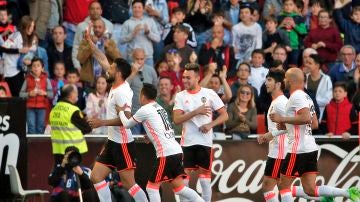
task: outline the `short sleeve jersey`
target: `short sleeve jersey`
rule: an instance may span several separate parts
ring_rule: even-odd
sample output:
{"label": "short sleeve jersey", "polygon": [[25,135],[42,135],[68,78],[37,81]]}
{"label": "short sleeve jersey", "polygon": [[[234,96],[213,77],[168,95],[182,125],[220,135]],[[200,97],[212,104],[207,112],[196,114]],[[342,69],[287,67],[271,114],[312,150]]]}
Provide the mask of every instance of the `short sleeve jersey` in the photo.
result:
{"label": "short sleeve jersey", "polygon": [[[127,106],[125,110],[126,111],[131,112],[131,108],[133,93],[128,83],[125,80],[125,82],[116,87],[112,87],[109,93],[109,96],[107,102],[107,109],[106,116],[108,120],[118,118],[118,115],[116,110],[115,105],[122,106],[126,105]],[[128,143],[133,141],[134,140],[130,129],[127,129],[121,126],[109,126],[108,129],[108,139],[118,143]]]}
{"label": "short sleeve jersey", "polygon": [[[306,153],[318,150],[318,146],[315,141],[315,139],[312,134],[311,124],[300,125],[286,124],[287,131],[288,131],[289,144],[288,153]],[[308,108],[310,112],[312,118],[315,114],[315,110],[313,102],[309,95],[307,95],[303,90],[297,90],[292,93],[286,106],[286,117],[294,117],[298,112],[300,110],[304,108]]]}
{"label": "short sleeve jersey", "polygon": [[[175,104],[173,110],[180,110],[186,113],[193,111],[202,105],[206,105],[211,107],[212,111],[220,110],[223,106],[224,108],[224,104],[218,95],[211,89],[201,88],[197,93],[191,93],[186,90],[180,92],[176,94],[175,100]],[[202,133],[199,129],[202,125],[210,123],[212,120],[212,116],[200,115],[196,115],[191,119],[183,123],[182,135],[181,140],[181,145],[184,146],[201,145],[205,146],[212,147],[212,141],[213,131],[212,129],[206,133]]]}
{"label": "short sleeve jersey", "polygon": [[155,148],[157,157],[163,157],[172,155],[182,153],[182,150],[179,144],[175,139],[175,134],[168,116],[166,111],[159,104],[155,102],[151,102],[143,106],[133,115],[133,119],[137,122],[142,123],[145,129],[147,135]]}
{"label": "short sleeve jersey", "polygon": [[[282,116],[286,116],[285,108],[288,101],[288,100],[285,95],[281,95],[277,97],[272,101],[267,113],[268,131],[271,132],[278,131],[276,124],[276,123],[272,122],[270,118],[270,114],[275,113],[279,114]],[[285,134],[274,137],[274,139],[269,142],[269,151],[268,156],[272,158],[279,159],[284,159],[286,155],[288,147],[288,141],[287,134]]]}

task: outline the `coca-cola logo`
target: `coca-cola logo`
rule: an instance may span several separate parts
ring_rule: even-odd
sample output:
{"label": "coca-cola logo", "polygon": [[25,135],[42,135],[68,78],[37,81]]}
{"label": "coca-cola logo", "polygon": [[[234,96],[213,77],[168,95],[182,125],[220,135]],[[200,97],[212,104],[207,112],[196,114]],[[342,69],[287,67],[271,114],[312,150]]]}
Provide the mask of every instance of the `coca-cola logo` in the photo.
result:
{"label": "coca-cola logo", "polygon": [[[214,159],[212,167],[212,173],[213,175],[211,184],[213,188],[213,200],[225,202],[223,201],[259,201],[259,197],[262,197],[261,188],[262,179],[266,162],[265,158],[253,161],[249,161],[244,159],[238,159],[231,161],[224,162],[224,159],[231,159],[239,155],[228,156],[230,155],[223,156],[223,145],[219,144],[214,144]],[[326,164],[326,170],[319,166],[320,172],[319,176],[317,178],[317,185],[328,185],[346,189],[352,186],[360,186],[360,176],[359,178],[360,168],[359,164],[360,162],[359,147],[356,147],[349,152],[334,144],[321,144],[319,155],[321,158],[326,152],[326,159],[320,159],[319,164]],[[260,155],[252,152],[256,152],[256,148],[252,151],[248,151],[247,155],[259,156]],[[201,188],[199,180],[196,185],[196,190],[201,193]],[[330,173],[327,177],[322,175],[322,171],[323,169],[325,174]],[[329,162],[324,162],[328,158],[332,158]],[[337,200],[343,201],[343,198],[337,198]],[[299,179],[298,179],[293,183],[299,183]],[[300,199],[301,202],[305,202],[307,200]],[[237,150],[240,152],[245,152],[242,150]],[[330,162],[332,161],[337,161],[338,163]],[[255,195],[257,196],[255,200]]]}

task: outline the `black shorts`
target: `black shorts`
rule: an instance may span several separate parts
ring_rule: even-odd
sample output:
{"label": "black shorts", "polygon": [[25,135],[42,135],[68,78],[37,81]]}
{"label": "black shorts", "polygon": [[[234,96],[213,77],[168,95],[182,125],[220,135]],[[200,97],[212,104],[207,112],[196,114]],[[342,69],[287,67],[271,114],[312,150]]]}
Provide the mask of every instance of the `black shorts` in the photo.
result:
{"label": "black shorts", "polygon": [[276,159],[269,157],[268,158],[266,162],[266,165],[264,173],[265,176],[276,179],[279,178],[280,178],[280,169],[282,164],[284,160],[285,159]]}
{"label": "black shorts", "polygon": [[179,176],[186,176],[185,172],[184,171],[182,160],[182,153],[178,154],[157,158],[151,175],[150,176],[149,181],[153,183],[163,182],[166,181],[170,181],[174,179]]}
{"label": "black shorts", "polygon": [[121,144],[110,140],[108,140],[106,144],[104,146],[97,158],[96,162],[103,164],[108,167],[112,169],[117,169],[117,171],[122,171],[124,170],[136,168],[135,149],[135,144],[134,142]]}
{"label": "black shorts", "polygon": [[196,169],[200,168],[209,171],[211,171],[211,167],[213,158],[212,148],[207,146],[199,145],[192,145],[194,146],[190,146],[182,147],[184,155],[184,159],[183,160],[184,164],[184,168],[189,169]]}
{"label": "black shorts", "polygon": [[305,153],[295,154],[297,153],[288,153],[281,167],[281,174],[286,176],[293,177],[301,177],[303,174],[308,173],[318,173],[317,162],[317,158],[318,152],[316,149],[316,151]]}

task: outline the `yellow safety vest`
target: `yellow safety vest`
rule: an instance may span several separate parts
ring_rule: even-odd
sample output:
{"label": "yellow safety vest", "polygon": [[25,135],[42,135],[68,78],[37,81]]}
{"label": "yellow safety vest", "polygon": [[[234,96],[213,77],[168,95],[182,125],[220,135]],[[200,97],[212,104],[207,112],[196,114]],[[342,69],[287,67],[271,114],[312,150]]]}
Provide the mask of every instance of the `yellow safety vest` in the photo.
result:
{"label": "yellow safety vest", "polygon": [[53,154],[65,154],[65,149],[69,146],[75,146],[79,149],[80,153],[84,153],[88,151],[87,145],[84,137],[81,131],[75,125],[71,123],[71,118],[74,112],[80,110],[78,107],[67,102],[59,101],[51,111],[50,114],[49,120],[51,128],[51,137]]}

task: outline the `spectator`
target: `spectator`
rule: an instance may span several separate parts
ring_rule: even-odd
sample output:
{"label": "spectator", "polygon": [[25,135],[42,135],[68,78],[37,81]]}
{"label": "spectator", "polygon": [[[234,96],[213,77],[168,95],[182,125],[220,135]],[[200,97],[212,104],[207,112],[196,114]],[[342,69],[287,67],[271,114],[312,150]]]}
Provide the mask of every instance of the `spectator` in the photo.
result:
{"label": "spectator", "polygon": [[[50,10],[51,11],[50,14],[49,19],[47,25],[47,30],[45,35],[44,40],[40,40],[40,46],[41,46],[47,49],[50,43],[53,41],[52,36],[53,29],[57,27],[58,26],[62,25],[63,19],[63,1],[54,0],[50,0],[50,5],[51,3]],[[64,29],[64,34],[65,32],[65,27],[63,27]],[[67,36],[65,36],[64,41],[66,37]]]}
{"label": "spectator", "polygon": [[187,43],[189,34],[189,30],[186,26],[179,24],[174,29],[174,34],[173,36],[174,42],[164,47],[163,54],[161,58],[161,60],[163,60],[168,52],[170,51],[168,50],[175,50],[179,53],[181,57],[181,61],[180,65],[183,69],[184,68],[186,64],[190,62],[190,56],[193,51],[193,50]]}
{"label": "spectator", "polygon": [[[94,13],[95,9],[94,9],[90,12],[89,11],[91,6],[93,2],[94,1],[82,0],[76,0],[78,1],[70,0],[62,0],[64,1],[63,6],[64,10],[63,17],[63,21],[64,19],[63,25],[66,29],[67,36],[66,39],[65,43],[69,46],[73,46],[74,42],[74,38],[76,33],[77,27],[77,25],[83,21],[89,14],[90,13],[90,17]],[[72,57],[76,59],[76,54],[75,57]],[[96,15],[96,16],[100,16],[101,14],[100,15]],[[80,43],[80,39],[79,42],[77,43]]]}
{"label": "spectator", "polygon": [[240,5],[240,16],[241,22],[233,26],[232,33],[233,39],[232,39],[235,55],[235,59],[239,61],[237,63],[248,62],[251,60],[251,55],[253,50],[262,48],[262,29],[258,23],[253,22],[252,15],[254,10],[249,3],[245,3]]}
{"label": "spectator", "polygon": [[[95,79],[100,76],[104,74],[104,73],[100,64],[93,56],[93,50],[90,46],[88,41],[84,37],[79,45],[79,49],[78,53],[77,58],[80,63],[82,67],[80,71],[80,80],[84,82],[85,88],[89,87],[90,88],[94,88],[95,84]],[[102,19],[98,19],[93,21],[93,29],[94,35],[90,36],[97,49],[103,52],[107,56],[107,60],[111,62],[120,57],[120,54],[118,50],[115,42],[106,35],[106,30],[105,23]]]}
{"label": "spectator", "polygon": [[[251,72],[251,68],[249,64],[245,63],[240,63],[237,69],[237,77],[238,79],[231,85],[231,89],[233,97],[231,101],[231,102],[235,100],[238,90],[241,86],[246,85],[250,85],[248,80]],[[255,87],[251,87],[253,88],[252,91],[254,92],[255,100],[258,99],[255,97],[259,94],[258,93]]]}
{"label": "spectator", "polygon": [[169,71],[169,69],[168,65],[166,61],[160,61],[156,63],[155,66],[155,70],[158,76],[161,76],[159,75],[163,72]]}
{"label": "spectator", "polygon": [[164,46],[166,46],[174,42],[174,35],[175,29],[179,24],[184,26],[187,27],[189,32],[189,36],[187,40],[187,44],[193,48],[197,48],[197,43],[194,30],[193,29],[190,24],[186,23],[183,22],[186,16],[186,12],[183,8],[179,7],[177,7],[173,9],[173,14],[171,15],[171,19],[170,23],[166,24],[164,28],[164,30],[162,34],[162,38],[164,41]]}
{"label": "spectator", "polygon": [[72,53],[72,59],[74,67],[80,72],[82,67],[77,57],[78,57],[79,48],[81,41],[82,43],[84,33],[91,23],[94,24],[96,20],[101,20],[105,23],[105,27],[104,31],[106,38],[111,38],[111,36],[113,32],[113,26],[111,22],[101,16],[103,11],[101,5],[98,1],[92,1],[88,8],[88,10],[89,16],[85,18],[85,20],[78,24],[75,34],[73,44],[69,44],[73,46]]}
{"label": "spectator", "polygon": [[132,3],[132,8],[133,16],[129,20],[125,21],[123,25],[124,27],[121,33],[121,39],[120,41],[122,44],[127,43],[127,54],[125,58],[131,61],[132,57],[131,56],[134,50],[141,47],[145,53],[145,63],[153,68],[154,63],[153,58],[154,49],[153,48],[153,42],[158,43],[160,40],[160,31],[157,26],[155,21],[151,18],[144,16],[144,3],[140,0],[133,0]]}
{"label": "spectator", "polygon": [[180,55],[179,54],[175,49],[170,49],[166,55],[166,61],[168,69],[160,73],[160,76],[166,76],[171,78],[174,85],[174,91],[183,89],[182,80],[182,75],[183,71],[181,67],[180,66],[181,60],[182,60]]}
{"label": "spectator", "polygon": [[36,0],[34,1],[29,1],[29,4],[30,16],[34,19],[35,23],[35,28],[36,26],[35,32],[39,40],[45,40],[46,33],[47,31],[47,27],[51,14],[51,2],[48,0]]}
{"label": "spectator", "polygon": [[322,72],[321,69],[322,63],[320,55],[315,54],[311,54],[309,58],[305,61],[305,66],[308,70],[309,72],[306,76],[305,88],[313,95],[315,95],[319,108],[320,112],[320,116],[317,118],[321,121],[325,107],[330,101],[332,98],[332,89],[333,91],[332,85],[333,87],[330,77]]}
{"label": "spectator", "polygon": [[48,105],[48,99],[53,99],[53,93],[51,83],[47,75],[44,71],[44,65],[43,61],[39,58],[33,58],[31,62],[31,70],[26,77],[21,89],[20,93],[20,97],[27,99],[26,101],[27,113],[27,125],[28,129],[27,134],[43,134],[45,129],[45,123],[46,109]]}
{"label": "spectator", "polygon": [[221,11],[218,11],[213,14],[212,20],[213,26],[207,32],[213,34],[205,41],[210,43],[214,36],[213,35],[214,34],[212,28],[215,26],[222,26],[224,29],[224,35],[222,39],[224,44],[228,46],[231,46],[232,44],[232,25],[233,27],[232,23],[225,18],[225,13]]}
{"label": "spectator", "polygon": [[65,155],[63,159],[57,164],[55,166],[48,177],[48,184],[52,186],[53,190],[51,194],[50,202],[71,201],[79,201],[79,189],[81,185],[82,197],[84,201],[97,201],[99,200],[97,195],[90,180],[91,169],[84,166],[80,164],[74,164],[70,158],[78,158],[81,162],[81,156],[79,153],[79,149],[74,146],[70,146],[65,149]]}
{"label": "spectator", "polygon": [[239,23],[240,5],[238,0],[230,0],[228,6],[225,11],[225,19],[232,23],[232,25],[234,25]]}
{"label": "spectator", "polygon": [[272,54],[272,60],[278,60],[282,62],[284,69],[287,69],[287,51],[286,47],[281,45],[277,45],[274,49],[273,53]]}
{"label": "spectator", "polygon": [[279,0],[265,0],[265,2],[263,8],[263,12],[262,14],[263,18],[266,18],[272,15],[278,16],[277,15],[281,12],[283,5],[283,1]]}
{"label": "spectator", "polygon": [[279,27],[281,29],[285,31],[286,31],[290,41],[291,52],[289,53],[288,60],[288,64],[294,65],[298,65],[298,62],[300,54],[300,49],[302,38],[307,32],[305,24],[304,19],[302,16],[297,13],[296,3],[295,0],[284,0],[283,10],[278,17]]}
{"label": "spectator", "polygon": [[[33,19],[29,16],[22,16],[18,31],[10,35],[3,45],[5,49],[3,54],[4,64],[4,76],[6,81],[9,85],[12,96],[19,97],[19,93],[24,80],[24,77],[21,69],[19,69],[18,64],[20,57],[19,53],[26,53],[30,50],[35,50],[36,37],[34,32],[34,28],[35,24]],[[10,52],[11,48],[13,50]]]}
{"label": "spectator", "polygon": [[355,69],[355,63],[356,51],[354,47],[350,45],[344,45],[340,50],[340,58],[342,62],[335,65],[329,72],[329,76],[330,76],[333,83],[333,84],[337,82],[338,81],[346,81],[347,79],[348,74],[351,70]]}
{"label": "spectator", "polygon": [[80,80],[80,76],[79,72],[75,69],[67,71],[66,76],[67,85],[68,84],[73,85],[77,87],[77,92],[78,98],[76,103],[75,101],[76,106],[78,106],[81,111],[85,109],[86,105],[86,98],[87,94],[86,93],[79,82]]}
{"label": "spectator", "polygon": [[6,6],[0,6],[0,35],[1,33],[0,41],[0,45],[2,45],[7,39],[9,35],[15,32],[15,26],[11,24],[11,23],[9,20],[8,10],[7,10]]}
{"label": "spectator", "polygon": [[[159,94],[156,100],[157,103],[165,109],[168,115],[168,117],[172,117],[175,96],[174,95],[172,92],[174,90],[174,86],[171,78],[169,77],[164,76],[159,78],[159,83],[158,88]],[[180,125],[176,125],[171,118],[171,123],[174,129],[175,134],[178,135],[183,134],[181,133],[182,129],[182,126]]]}
{"label": "spectator", "polygon": [[207,65],[211,63],[215,62],[220,69],[216,70],[218,72],[222,70],[224,68],[226,68],[228,73],[227,78],[231,78],[235,77],[236,73],[236,61],[234,57],[234,49],[228,45],[225,44],[223,38],[224,40],[224,27],[221,25],[214,25],[212,29],[212,41],[207,43],[203,45],[199,53],[199,64],[203,66]]}
{"label": "spectator", "polygon": [[[132,104],[131,109],[133,114],[141,107],[140,102],[140,93],[143,86],[143,83],[147,83],[152,84],[157,87],[158,78],[157,80],[157,75],[153,67],[146,64],[145,61],[146,55],[144,49],[142,49],[138,48],[133,50],[132,57],[132,71],[130,75],[126,80],[129,84],[133,92]],[[139,125],[134,126],[131,130],[133,134],[145,134],[145,130],[141,124],[137,124]]]}
{"label": "spectator", "polygon": [[[347,76],[348,80],[347,86],[348,98],[351,101],[353,101],[353,96],[354,98],[355,93],[357,93],[359,89],[360,77],[360,53],[358,53],[355,60],[355,68],[351,71],[349,72]],[[355,105],[356,107],[358,106],[356,105]]]}
{"label": "spectator", "polygon": [[227,110],[229,117],[229,119],[225,122],[226,126],[225,132],[232,135],[234,140],[238,140],[247,139],[249,134],[256,129],[257,125],[257,113],[254,100],[254,94],[251,85],[242,85],[237,92],[236,96],[236,100],[230,104]]}
{"label": "spectator", "polygon": [[65,66],[65,70],[73,69],[74,68],[72,60],[72,47],[67,45],[65,42],[65,40],[67,36],[66,29],[62,26],[55,26],[52,31],[52,40],[49,44],[48,48],[47,49],[47,53],[49,60],[48,59],[49,67],[49,76],[50,78],[54,78],[54,74],[53,70],[54,64],[60,61],[64,62]]}
{"label": "spectator", "polygon": [[65,66],[63,62],[59,61],[54,64],[53,70],[54,74],[54,77],[55,78],[51,79],[51,83],[53,91],[53,94],[54,96],[52,100],[52,106],[55,106],[57,102],[60,95],[60,91],[61,89],[67,82],[65,78],[66,73]]}
{"label": "spectator", "polygon": [[325,64],[330,64],[330,70],[333,65],[331,64],[336,61],[337,57],[338,50],[342,47],[342,41],[339,32],[336,27],[331,26],[332,17],[329,11],[321,10],[318,15],[319,21],[319,27],[311,30],[306,37],[304,41],[305,47],[310,47],[316,50],[320,56],[324,59]]}
{"label": "spectator", "polygon": [[360,6],[353,7],[351,11],[351,14],[350,19],[345,19],[341,10],[347,4],[351,2],[352,1],[347,1],[335,0],[334,11],[335,19],[340,29],[344,34],[344,44],[353,46],[355,48],[356,52],[360,52]]}
{"label": "spectator", "polygon": [[345,139],[350,139],[351,134],[358,135],[358,120],[357,113],[354,106],[349,102],[347,98],[346,83],[342,82],[335,82],[333,90],[333,98],[330,103],[326,106],[321,124],[322,132],[330,137],[337,135],[341,135]]}
{"label": "spectator", "polygon": [[307,29],[310,30],[310,31],[318,28],[320,24],[319,25],[320,16],[319,18],[320,11],[324,10],[325,12],[325,2],[322,0],[311,0],[309,3],[310,11],[309,11],[303,15],[306,17],[305,21]]}
{"label": "spectator", "polygon": [[22,54],[19,60],[18,59],[18,64],[21,69],[26,72],[28,72],[28,67],[30,66],[31,62],[31,60],[35,57],[41,58],[44,64],[44,70],[48,75],[49,73],[48,56],[46,50],[42,47],[39,46],[38,43],[39,42],[37,37],[35,37],[35,39],[32,45],[33,49],[30,49],[26,54]]}
{"label": "spectator", "polygon": [[309,70],[306,68],[305,63],[306,65],[306,60],[308,60],[309,59],[311,54],[318,54],[318,53],[315,49],[311,48],[306,48],[303,50],[302,57],[302,64],[303,62],[301,69],[302,67],[302,69],[305,74],[309,73]]}
{"label": "spectator", "polygon": [[256,88],[258,94],[259,92],[260,94],[260,89],[261,87],[264,83],[266,79],[266,75],[268,74],[269,69],[265,68],[263,65],[265,61],[265,56],[264,52],[260,49],[255,49],[252,53],[252,57],[251,62],[252,66],[251,67],[251,73],[249,77],[249,82],[251,85],[252,86]]}
{"label": "spectator", "polygon": [[264,31],[262,36],[264,53],[265,53],[265,60],[267,63],[271,62],[271,56],[276,46],[279,45],[285,46],[287,50],[291,51],[289,39],[286,33],[281,29],[277,29],[278,22],[277,21],[276,17],[273,15],[270,16],[265,18],[265,31]]}
{"label": "spectator", "polygon": [[[189,23],[193,28],[196,36],[196,40],[199,45],[206,43],[207,39],[210,38],[210,32],[206,32],[211,28],[212,24],[211,18],[213,13],[213,8],[212,1],[208,0],[190,0],[188,1],[187,2],[187,16],[185,20],[185,22]],[[197,46],[197,52],[199,51],[201,46]]]}
{"label": "spectator", "polygon": [[[86,104],[86,108],[85,110],[87,117],[91,118],[106,119],[106,112],[107,114],[106,106],[108,94],[107,91],[107,82],[105,77],[103,76],[98,76],[96,80],[96,88],[94,93],[90,93],[87,99]],[[92,133],[99,134],[107,134],[107,127],[98,127],[100,128],[93,129]]]}

